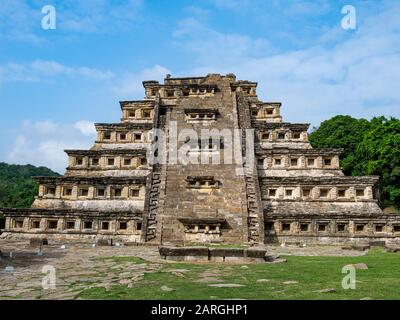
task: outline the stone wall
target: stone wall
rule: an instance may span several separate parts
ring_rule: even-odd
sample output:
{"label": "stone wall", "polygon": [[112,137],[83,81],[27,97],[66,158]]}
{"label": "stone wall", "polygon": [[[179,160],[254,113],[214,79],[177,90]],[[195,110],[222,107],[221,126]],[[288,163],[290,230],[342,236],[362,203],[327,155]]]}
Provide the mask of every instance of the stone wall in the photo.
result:
{"label": "stone wall", "polygon": [[375,240],[385,241],[389,243],[399,242],[400,230],[400,218],[394,215],[330,214],[319,213],[321,214],[307,214],[287,215],[270,214],[266,219],[266,243],[287,242],[316,243],[364,243]]}
{"label": "stone wall", "polygon": [[18,237],[34,238],[35,237],[44,237],[53,239],[84,240],[109,238],[118,239],[123,239],[130,242],[139,242],[141,237],[142,229],[142,213],[122,212],[114,213],[83,210],[79,211],[78,210],[34,209],[29,210],[13,210],[9,211],[6,219],[6,231],[4,235],[6,237],[12,234]]}

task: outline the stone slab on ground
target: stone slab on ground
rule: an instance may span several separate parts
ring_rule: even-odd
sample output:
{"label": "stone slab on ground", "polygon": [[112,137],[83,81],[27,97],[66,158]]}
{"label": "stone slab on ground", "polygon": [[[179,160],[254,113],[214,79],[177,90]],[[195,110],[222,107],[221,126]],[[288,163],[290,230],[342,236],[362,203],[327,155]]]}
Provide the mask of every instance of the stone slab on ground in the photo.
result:
{"label": "stone slab on ground", "polygon": [[260,283],[266,283],[271,281],[268,279],[258,279],[257,282]]}
{"label": "stone slab on ground", "polygon": [[356,269],[359,270],[367,270],[368,268],[368,266],[364,263],[359,263],[355,264],[350,265],[352,266]]}
{"label": "stone slab on ground", "polygon": [[167,286],[163,286],[162,285],[161,290],[166,292],[170,292],[174,291],[174,289]]}
{"label": "stone slab on ground", "polygon": [[286,285],[294,284],[298,284],[299,282],[298,281],[290,280],[291,281],[286,281],[282,283]]}
{"label": "stone slab on ground", "polygon": [[321,293],[332,293],[336,292],[336,289],[334,288],[325,288],[327,289],[323,289],[314,291],[314,292]]}
{"label": "stone slab on ground", "polygon": [[225,288],[233,288],[244,287],[244,285],[238,284],[209,284],[208,286],[212,287]]}
{"label": "stone slab on ground", "polygon": [[385,249],[386,253],[387,252],[395,253],[400,252],[400,246],[386,246]]}

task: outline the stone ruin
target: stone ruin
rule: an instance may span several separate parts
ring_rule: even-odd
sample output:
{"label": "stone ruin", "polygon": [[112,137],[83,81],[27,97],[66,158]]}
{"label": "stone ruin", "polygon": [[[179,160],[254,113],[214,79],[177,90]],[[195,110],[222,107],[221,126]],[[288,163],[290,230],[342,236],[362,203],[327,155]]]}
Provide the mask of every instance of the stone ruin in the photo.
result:
{"label": "stone ruin", "polygon": [[[157,81],[144,81],[145,100],[120,102],[123,117],[119,123],[96,123],[97,138],[91,150],[66,150],[69,160],[65,175],[61,177],[36,177],[40,190],[31,208],[1,210],[6,216],[5,233],[1,236],[12,238],[40,238],[77,241],[83,240],[116,241],[155,244],[226,243],[245,244],[260,244],[282,242],[333,243],[360,243],[372,241],[396,242],[400,235],[400,215],[384,214],[378,205],[377,176],[346,177],[339,168],[340,149],[313,149],[308,141],[308,124],[283,122],[280,112],[281,103],[259,101],[256,92],[257,82],[237,81],[235,75],[210,74],[204,77],[174,78],[168,75],[162,85]],[[204,129],[240,131],[236,153],[245,161],[222,161],[218,163],[185,163],[178,161],[171,150],[186,143],[187,139],[174,140],[171,133],[186,129],[199,133]],[[218,157],[225,160],[225,152],[232,143],[226,136],[219,141],[203,139],[190,143],[186,153],[192,156]],[[165,133],[165,148],[154,149],[155,128]],[[167,161],[153,161],[160,153]]]}

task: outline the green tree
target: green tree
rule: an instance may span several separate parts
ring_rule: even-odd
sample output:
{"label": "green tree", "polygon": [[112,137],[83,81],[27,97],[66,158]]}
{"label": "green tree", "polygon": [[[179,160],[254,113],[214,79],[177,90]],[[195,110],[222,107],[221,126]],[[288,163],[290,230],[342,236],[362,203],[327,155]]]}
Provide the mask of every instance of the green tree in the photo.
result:
{"label": "green tree", "polygon": [[346,175],[380,175],[381,204],[384,207],[394,206],[400,209],[400,119],[380,117],[374,118],[370,121],[363,119],[356,119],[349,116],[338,115],[321,123],[321,126],[310,134],[310,141],[313,147],[318,148],[343,148],[344,152],[341,157],[341,166]]}
{"label": "green tree", "polygon": [[356,119],[349,116],[338,115],[328,120],[322,122],[319,128],[312,132],[309,139],[313,147],[318,148],[343,148],[344,152],[341,156],[341,167],[346,175],[352,175],[352,169],[356,160],[354,157],[354,151],[359,143],[361,142],[366,131],[370,130],[371,123],[365,119]]}
{"label": "green tree", "polygon": [[363,139],[358,145],[354,153],[356,159],[360,160],[355,165],[353,171],[354,176],[363,174],[370,175],[377,175],[381,176],[381,188],[382,206],[387,207],[393,205],[400,209],[400,120],[393,118],[387,119],[382,117],[371,120],[372,125],[372,129],[365,133]]}

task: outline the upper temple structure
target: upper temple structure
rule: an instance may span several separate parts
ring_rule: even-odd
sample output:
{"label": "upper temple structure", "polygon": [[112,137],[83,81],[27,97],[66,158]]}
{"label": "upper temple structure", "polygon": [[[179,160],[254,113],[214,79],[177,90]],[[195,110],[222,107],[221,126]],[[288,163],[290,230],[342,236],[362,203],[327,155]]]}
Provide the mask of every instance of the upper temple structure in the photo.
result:
{"label": "upper temple structure", "polygon": [[[2,209],[6,217],[5,237],[45,238],[78,241],[112,240],[116,241],[159,244],[167,243],[182,244],[211,242],[236,243],[272,243],[290,241],[329,243],[359,242],[375,240],[396,241],[400,236],[400,219],[398,215],[384,214],[378,205],[377,176],[346,177],[339,168],[340,149],[313,149],[308,141],[308,124],[284,122],[280,114],[281,102],[261,102],[256,94],[257,82],[237,80],[235,75],[210,74],[204,77],[174,78],[167,74],[163,84],[156,81],[144,81],[145,100],[120,102],[122,115],[120,123],[96,123],[97,137],[91,150],[66,150],[69,160],[65,175],[61,177],[36,177],[40,190],[31,208],[21,209]],[[222,131],[224,135],[220,140],[204,138],[204,129]],[[158,139],[164,141],[166,147],[155,150],[154,144]],[[233,147],[234,156],[228,161],[226,151]],[[181,161],[186,156],[208,161]],[[186,136],[188,132],[199,136],[198,140]],[[219,159],[218,164],[208,160],[215,156]],[[154,156],[163,157],[165,161],[154,161]],[[165,134],[157,137],[155,129]],[[243,161],[235,161],[238,155]]]}

